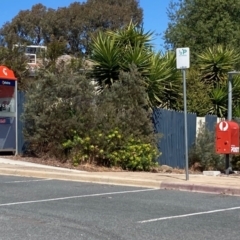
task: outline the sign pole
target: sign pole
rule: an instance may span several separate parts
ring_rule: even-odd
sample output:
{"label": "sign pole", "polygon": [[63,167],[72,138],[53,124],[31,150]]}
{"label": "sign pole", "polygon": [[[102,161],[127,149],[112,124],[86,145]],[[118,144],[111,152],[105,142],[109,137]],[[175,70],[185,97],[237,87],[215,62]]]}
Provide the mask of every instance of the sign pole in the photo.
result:
{"label": "sign pole", "polygon": [[189,180],[189,169],[188,152],[188,138],[187,121],[187,106],[186,89],[186,69],[183,68],[182,70],[183,76],[183,87],[184,103],[184,121],[185,143],[185,166],[186,180]]}
{"label": "sign pole", "polygon": [[189,179],[189,169],[188,150],[188,139],[187,120],[187,103],[186,84],[186,68],[187,70],[190,66],[190,49],[186,47],[184,48],[177,48],[176,51],[176,61],[177,69],[181,69],[182,70],[183,78],[183,87],[184,107],[184,128],[185,148],[185,165],[186,181],[190,180]]}
{"label": "sign pole", "polygon": [[[227,120],[230,121],[232,120],[232,75],[230,72],[228,82],[228,115]],[[229,175],[230,167],[230,156],[231,155],[227,154],[225,156],[225,174]]]}

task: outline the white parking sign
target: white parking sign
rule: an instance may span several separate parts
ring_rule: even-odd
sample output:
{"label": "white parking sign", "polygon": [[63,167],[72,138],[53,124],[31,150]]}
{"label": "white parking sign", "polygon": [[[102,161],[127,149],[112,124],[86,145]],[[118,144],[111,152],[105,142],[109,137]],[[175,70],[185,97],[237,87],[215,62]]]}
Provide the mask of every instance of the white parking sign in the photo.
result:
{"label": "white parking sign", "polygon": [[176,51],[177,69],[186,69],[190,67],[190,49],[188,48],[177,48]]}

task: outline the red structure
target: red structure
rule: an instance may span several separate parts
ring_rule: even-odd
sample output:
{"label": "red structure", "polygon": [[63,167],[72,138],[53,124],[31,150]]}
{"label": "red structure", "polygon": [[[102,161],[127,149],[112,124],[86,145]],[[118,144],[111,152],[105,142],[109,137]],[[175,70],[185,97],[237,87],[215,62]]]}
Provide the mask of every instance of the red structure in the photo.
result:
{"label": "red structure", "polygon": [[11,151],[16,152],[17,142],[17,87],[17,79],[14,74],[12,70],[11,70],[5,66],[0,66],[0,151]]}
{"label": "red structure", "polygon": [[216,126],[216,153],[223,154],[239,154],[239,140],[240,136],[239,131],[239,124],[233,121],[220,121]]}

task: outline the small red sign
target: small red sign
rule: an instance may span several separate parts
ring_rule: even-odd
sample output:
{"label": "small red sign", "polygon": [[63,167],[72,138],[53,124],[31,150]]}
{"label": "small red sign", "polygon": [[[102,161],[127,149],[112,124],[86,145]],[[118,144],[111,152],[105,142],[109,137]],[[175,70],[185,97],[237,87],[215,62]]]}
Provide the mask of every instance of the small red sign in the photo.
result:
{"label": "small red sign", "polygon": [[0,119],[0,124],[2,124],[6,123],[6,119],[4,118],[2,119]]}

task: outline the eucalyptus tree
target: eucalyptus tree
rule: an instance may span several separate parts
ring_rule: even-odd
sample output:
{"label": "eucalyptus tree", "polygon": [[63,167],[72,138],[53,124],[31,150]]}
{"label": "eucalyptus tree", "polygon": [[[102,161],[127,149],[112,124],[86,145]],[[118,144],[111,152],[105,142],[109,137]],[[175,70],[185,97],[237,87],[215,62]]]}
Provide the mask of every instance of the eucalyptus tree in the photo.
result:
{"label": "eucalyptus tree", "polygon": [[87,55],[91,53],[89,48],[92,37],[99,31],[105,31],[120,28],[127,24],[131,20],[138,25],[142,25],[143,11],[138,0],[97,0],[99,1],[89,0],[85,1],[77,1],[70,4],[69,6],[56,9],[48,8],[41,3],[33,5],[31,9],[22,10],[10,21],[5,23],[0,30],[0,40],[1,44],[9,46],[16,44],[33,44],[38,45],[42,44],[47,45],[51,42],[52,35],[57,39],[63,39],[66,43],[68,53],[76,55]]}

